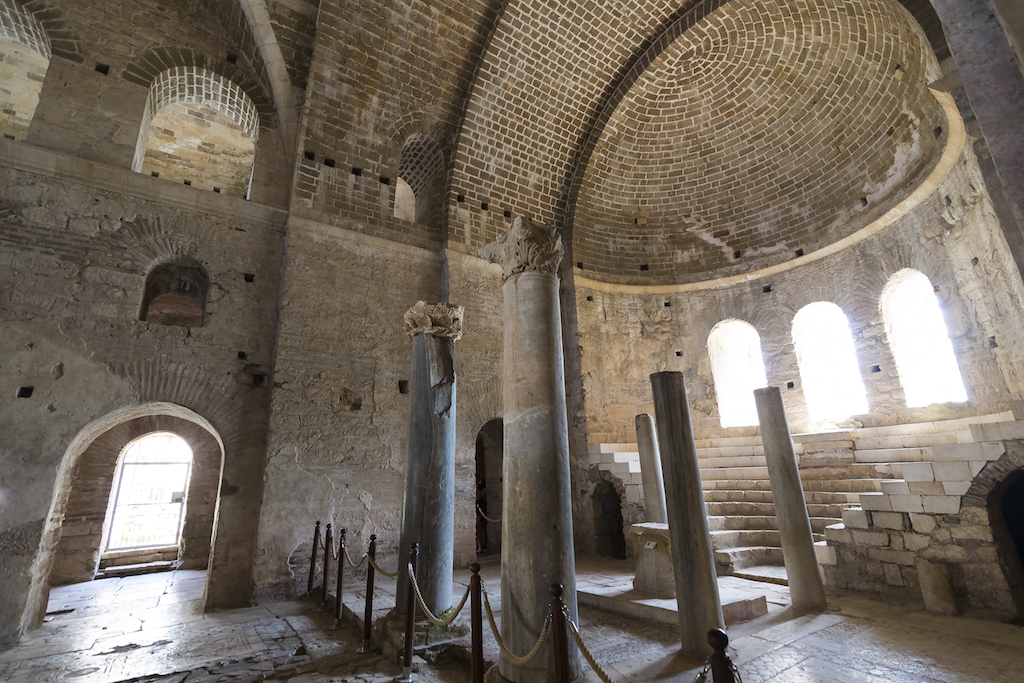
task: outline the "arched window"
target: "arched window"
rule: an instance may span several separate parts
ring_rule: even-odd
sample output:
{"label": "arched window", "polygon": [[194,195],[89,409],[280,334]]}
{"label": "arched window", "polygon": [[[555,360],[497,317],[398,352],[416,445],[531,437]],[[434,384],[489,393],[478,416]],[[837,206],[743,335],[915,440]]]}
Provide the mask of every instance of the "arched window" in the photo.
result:
{"label": "arched window", "polygon": [[157,432],[133,440],[126,448],[115,472],[109,528],[104,551],[117,551],[150,547],[170,547],[180,544],[186,501],[186,496],[193,456],[191,449],[183,439],[170,432]]}
{"label": "arched window", "polygon": [[818,422],[844,419],[868,411],[866,395],[847,318],[837,305],[827,302],[817,302],[805,306],[794,317],[792,332],[805,398],[811,420]]}
{"label": "arched window", "polygon": [[0,132],[8,137],[20,140],[25,139],[39,100],[39,96],[51,56],[51,45],[48,37],[36,18],[11,0],[0,0]]}
{"label": "arched window", "polygon": [[150,88],[133,166],[136,171],[237,197],[247,196],[251,178],[260,123],[254,103],[238,85],[214,72],[192,66],[172,68],[157,75]]}
{"label": "arched window", "polygon": [[894,275],[883,291],[880,304],[886,330],[908,407],[921,407],[940,402],[962,402],[967,400],[967,395],[939,305],[930,280],[921,272],[905,268]]}
{"label": "arched window", "polygon": [[139,319],[150,323],[191,327],[200,327],[204,324],[205,309],[209,288],[209,277],[199,264],[188,259],[181,259],[175,262],[162,263],[153,267],[148,274],[140,312]]}
{"label": "arched window", "polygon": [[441,214],[441,201],[444,191],[444,173],[445,163],[444,156],[439,146],[430,138],[421,134],[415,134],[408,139],[403,147],[399,161],[398,174],[400,181],[396,187],[394,215],[398,218],[415,222],[422,225],[439,225]]}
{"label": "arched window", "polygon": [[754,399],[753,390],[767,385],[766,375],[758,332],[749,324],[739,320],[722,321],[714,327],[708,338],[708,348],[722,427],[755,426],[759,423]]}

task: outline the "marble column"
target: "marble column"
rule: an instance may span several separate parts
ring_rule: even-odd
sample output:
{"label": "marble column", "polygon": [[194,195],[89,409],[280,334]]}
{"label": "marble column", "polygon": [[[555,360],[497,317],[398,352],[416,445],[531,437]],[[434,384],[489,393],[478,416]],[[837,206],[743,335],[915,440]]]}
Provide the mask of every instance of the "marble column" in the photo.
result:
{"label": "marble column", "polygon": [[[503,471],[501,622],[503,640],[514,655],[524,656],[534,647],[549,612],[550,585],[557,582],[564,585],[563,597],[572,619],[578,623],[572,526],[569,455],[557,269],[563,255],[562,241],[553,227],[537,225],[525,217],[517,217],[510,231],[480,251],[482,257],[503,267],[504,348],[503,353],[504,454]],[[531,683],[551,680],[554,664],[547,644],[532,662],[518,667],[502,656],[496,669],[501,678],[518,683]],[[570,676],[575,679],[581,673],[581,659],[577,648],[570,647]]]}
{"label": "marble column", "polygon": [[778,386],[754,389],[754,395],[777,521],[793,607],[797,612],[820,612],[825,610],[827,602],[814,547],[814,542],[785,407]]}
{"label": "marble column", "polygon": [[705,510],[704,499],[683,374],[679,372],[661,372],[650,375],[655,409],[655,416],[664,477],[671,556],[673,564],[680,629],[681,653],[690,658],[702,660],[712,652],[707,640],[707,630],[725,627],[720,599],[712,545]]}
{"label": "marble column", "polygon": [[654,420],[650,414],[642,414],[635,417],[635,423],[640,461],[642,483],[644,491],[644,498],[645,520],[649,523],[667,524],[665,495],[663,475],[659,449]]}
{"label": "marble column", "polygon": [[405,314],[405,328],[412,340],[412,373],[410,379],[410,407],[409,439],[399,556],[396,612],[405,615],[409,588],[407,566],[411,545],[418,542],[420,549],[417,571],[417,581],[425,603],[432,613],[439,614],[452,606],[452,583],[454,551],[454,521],[456,380],[453,363],[453,345],[462,335],[463,307],[444,303],[429,303],[420,301]]}

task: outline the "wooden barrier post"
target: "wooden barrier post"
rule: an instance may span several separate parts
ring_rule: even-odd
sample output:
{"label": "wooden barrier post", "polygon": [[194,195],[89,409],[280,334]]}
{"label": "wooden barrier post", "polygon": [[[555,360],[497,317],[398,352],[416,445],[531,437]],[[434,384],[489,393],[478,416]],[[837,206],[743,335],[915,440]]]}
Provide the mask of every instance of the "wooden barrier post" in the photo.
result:
{"label": "wooden barrier post", "polygon": [[335,616],[335,626],[340,625],[343,613],[343,604],[342,600],[344,579],[345,558],[346,544],[346,534],[347,530],[344,528],[340,531],[339,540],[339,547],[337,560],[338,564],[336,588]]}
{"label": "wooden barrier post", "polygon": [[568,652],[568,637],[562,599],[563,587],[560,583],[551,584],[550,591],[553,598],[550,604],[551,616],[552,657],[554,661],[555,677],[555,683],[570,683],[570,674]]}
{"label": "wooden barrier post", "polygon": [[409,588],[407,593],[406,616],[406,627],[403,660],[403,674],[395,680],[399,683],[409,683],[415,678],[412,672],[412,666],[415,632],[416,597],[413,582],[416,572],[418,561],[419,543],[412,543],[410,551],[409,562],[411,566],[409,570]]}
{"label": "wooden barrier post", "polygon": [[364,631],[362,645],[357,652],[360,653],[366,653],[373,652],[374,648],[371,641],[372,627],[373,594],[374,580],[374,571],[373,564],[368,560],[375,559],[376,547],[376,535],[372,533],[368,550],[367,586],[366,591],[364,618]]}
{"label": "wooden barrier post", "polygon": [[329,579],[330,573],[329,569],[331,556],[333,549],[332,525],[330,523],[326,525],[325,542],[325,550],[320,604],[322,609],[326,609],[328,602]]}
{"label": "wooden barrier post", "polygon": [[730,640],[724,630],[716,628],[708,631],[707,639],[714,652],[709,656],[708,661],[712,675],[713,683],[736,683],[731,659],[726,649]]}
{"label": "wooden barrier post", "polygon": [[310,565],[307,589],[307,596],[312,597],[314,585],[317,552],[320,541],[320,533],[321,521],[316,521],[311,554]]}
{"label": "wooden barrier post", "polygon": [[471,604],[471,663],[472,683],[483,683],[484,677],[483,643],[482,608],[482,584],[479,572],[481,568],[478,563],[473,563],[470,568],[472,573],[470,582]]}

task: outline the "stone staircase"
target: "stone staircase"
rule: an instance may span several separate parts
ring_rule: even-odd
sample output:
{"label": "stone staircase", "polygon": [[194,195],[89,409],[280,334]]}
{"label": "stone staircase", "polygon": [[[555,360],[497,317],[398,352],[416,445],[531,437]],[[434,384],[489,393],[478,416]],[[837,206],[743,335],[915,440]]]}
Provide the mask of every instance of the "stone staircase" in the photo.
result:
{"label": "stone staircase", "polygon": [[[843,522],[843,510],[860,506],[862,494],[879,495],[884,491],[902,491],[905,464],[911,472],[916,465],[933,460],[932,446],[972,442],[971,425],[1013,420],[1011,412],[962,419],[826,433],[793,435],[794,444],[800,463],[800,473],[815,541],[823,542],[826,528]],[[783,565],[783,561],[766,465],[759,435],[696,440],[709,527],[719,575],[757,565]],[[590,451],[591,464],[622,479],[628,502],[642,504],[643,496],[637,444],[593,444]]]}

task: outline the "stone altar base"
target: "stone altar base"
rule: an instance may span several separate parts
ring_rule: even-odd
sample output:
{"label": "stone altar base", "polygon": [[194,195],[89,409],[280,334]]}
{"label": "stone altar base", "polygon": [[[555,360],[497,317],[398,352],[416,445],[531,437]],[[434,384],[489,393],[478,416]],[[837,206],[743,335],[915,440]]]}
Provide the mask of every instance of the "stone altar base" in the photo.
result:
{"label": "stone altar base", "polygon": [[633,540],[634,558],[636,566],[636,575],[633,581],[633,587],[638,591],[657,598],[674,599],[676,595],[669,537],[668,525],[659,523],[640,523],[631,526],[630,531]]}

